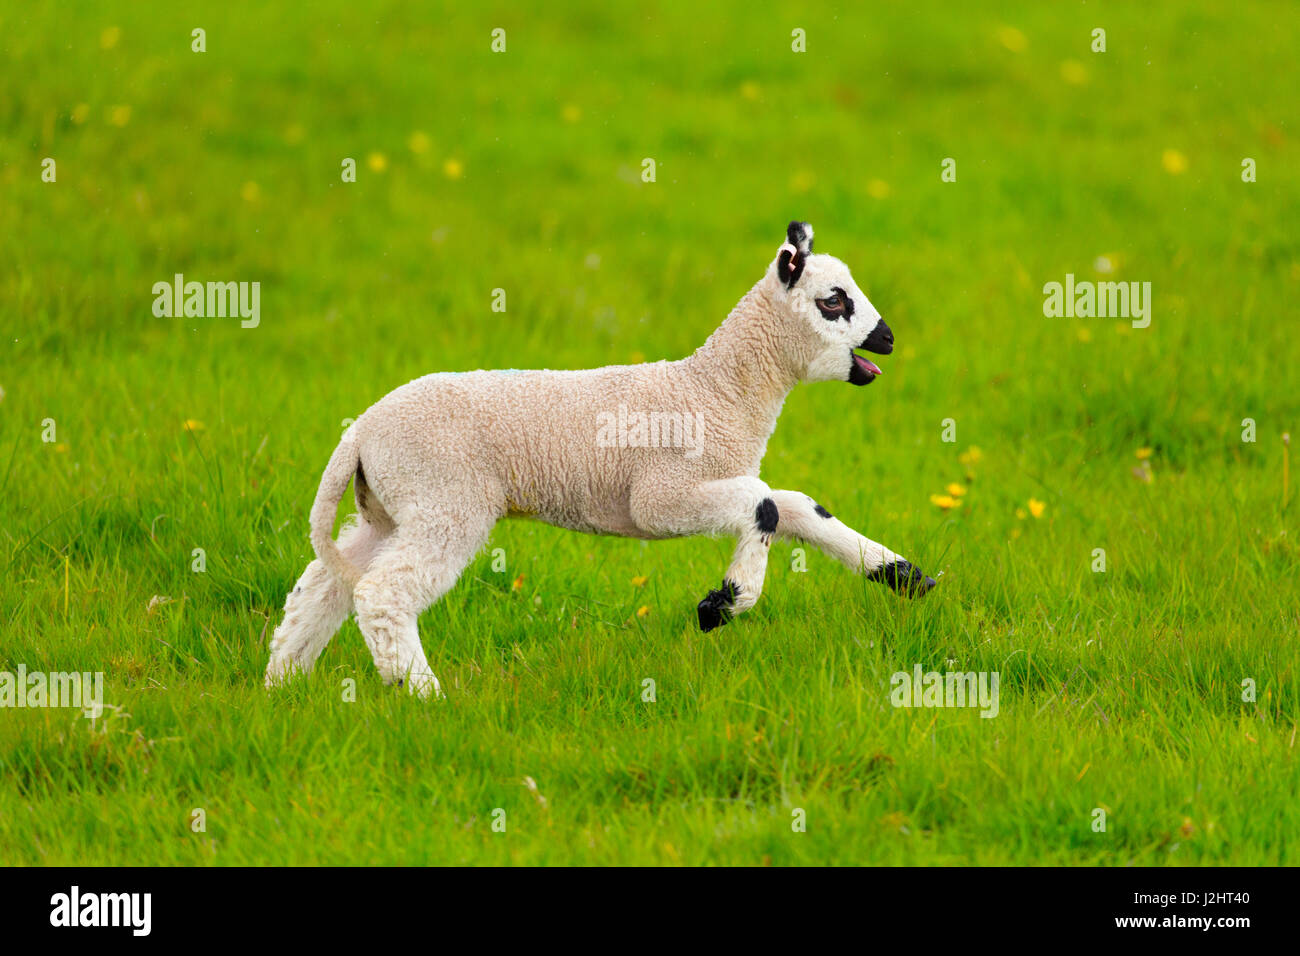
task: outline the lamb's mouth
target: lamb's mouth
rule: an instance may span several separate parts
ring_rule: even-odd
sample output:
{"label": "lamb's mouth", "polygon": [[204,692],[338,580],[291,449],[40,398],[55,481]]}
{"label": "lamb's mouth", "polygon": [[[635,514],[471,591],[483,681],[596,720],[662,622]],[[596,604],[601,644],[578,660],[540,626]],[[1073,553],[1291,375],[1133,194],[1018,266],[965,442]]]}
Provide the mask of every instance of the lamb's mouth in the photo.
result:
{"label": "lamb's mouth", "polygon": [[[890,354],[894,347],[894,337],[892,331],[884,321],[878,318],[869,335],[857,348],[877,354]],[[855,385],[867,385],[883,372],[873,362],[853,352],[851,355],[852,363],[848,380]]]}
{"label": "lamb's mouth", "polygon": [[850,351],[852,363],[848,380],[852,384],[860,386],[868,384],[884,372],[874,363],[855,352]]}

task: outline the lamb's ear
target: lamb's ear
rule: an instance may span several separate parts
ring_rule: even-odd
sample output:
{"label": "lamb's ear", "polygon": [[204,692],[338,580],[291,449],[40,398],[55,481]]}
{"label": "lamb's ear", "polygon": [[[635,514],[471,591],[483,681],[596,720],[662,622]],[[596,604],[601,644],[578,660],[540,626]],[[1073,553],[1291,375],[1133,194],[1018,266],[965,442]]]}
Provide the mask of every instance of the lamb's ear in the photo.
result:
{"label": "lamb's ear", "polygon": [[780,248],[778,256],[778,278],[789,288],[793,287],[802,274],[807,258],[812,252],[814,234],[811,226],[808,222],[791,221],[787,230],[787,240]]}

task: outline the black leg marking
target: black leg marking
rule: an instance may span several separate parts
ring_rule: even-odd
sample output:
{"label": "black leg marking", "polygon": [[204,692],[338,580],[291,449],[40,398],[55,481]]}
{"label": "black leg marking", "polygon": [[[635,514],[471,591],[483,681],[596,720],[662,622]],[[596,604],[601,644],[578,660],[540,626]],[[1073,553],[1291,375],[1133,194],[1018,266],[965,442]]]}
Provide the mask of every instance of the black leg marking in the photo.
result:
{"label": "black leg marking", "polygon": [[896,592],[909,596],[922,596],[937,584],[933,579],[925,575],[908,561],[901,559],[895,562],[882,566],[868,575],[869,579],[883,582]]}
{"label": "black leg marking", "polygon": [[741,589],[739,585],[724,579],[721,590],[713,590],[698,604],[697,611],[700,629],[704,632],[708,632],[731,621],[731,608]]}
{"label": "black leg marking", "polygon": [[766,498],[757,505],[755,516],[757,527],[762,537],[764,545],[770,545],[771,537],[777,527],[779,520],[779,511],[772,498]]}

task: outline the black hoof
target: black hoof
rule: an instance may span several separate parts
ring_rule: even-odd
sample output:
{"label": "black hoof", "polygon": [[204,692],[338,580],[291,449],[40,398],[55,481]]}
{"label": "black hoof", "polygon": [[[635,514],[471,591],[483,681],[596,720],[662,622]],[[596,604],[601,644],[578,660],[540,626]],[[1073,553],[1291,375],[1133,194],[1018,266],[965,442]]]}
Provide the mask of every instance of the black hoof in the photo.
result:
{"label": "black hoof", "polygon": [[899,560],[878,569],[869,576],[873,580],[881,581],[898,593],[910,597],[919,597],[929,592],[938,583],[932,578],[923,574],[920,570],[905,560]]}
{"label": "black hoof", "polygon": [[724,580],[722,590],[712,590],[697,606],[698,621],[701,631],[708,632],[731,621],[730,610],[739,591],[739,586]]}

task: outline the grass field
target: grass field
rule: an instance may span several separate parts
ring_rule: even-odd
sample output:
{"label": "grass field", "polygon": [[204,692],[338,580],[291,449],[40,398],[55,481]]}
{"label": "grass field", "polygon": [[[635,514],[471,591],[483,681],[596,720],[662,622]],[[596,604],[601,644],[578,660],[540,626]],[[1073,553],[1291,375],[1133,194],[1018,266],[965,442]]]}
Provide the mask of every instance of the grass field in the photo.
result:
{"label": "grass field", "polygon": [[[1295,10],[1282,3],[956,5],[704,10],[685,4],[566,4],[567,11],[326,2],[195,10],[137,3],[10,6],[0,12],[0,500],[0,670],[104,672],[108,710],[94,722],[69,709],[0,709],[0,864],[1296,864],[1299,860],[1297,513],[1284,502],[1283,433],[1298,426],[1296,304],[1300,289]],[[449,697],[428,703],[381,684],[354,622],[344,626],[309,679],[268,695],[261,676],[285,594],[310,557],[306,513],[343,423],[395,386],[430,371],[501,367],[570,368],[686,356],[766,269],[792,217],[814,223],[818,249],[846,260],[899,339],[871,389],[821,383],[792,393],[763,465],[769,485],[807,491],[856,528],[944,576],[925,601],[905,603],[813,551],[775,545],[761,604],[725,629],[699,634],[694,605],[727,567],[731,542],[598,540],[531,523],[502,523],[465,578],[420,620],[425,649]],[[261,281],[261,322],[154,317],[153,283],[186,278]],[[1000,713],[890,706],[890,675],[922,668],[1000,673]],[[1075,279],[1151,282],[1152,320],[1044,317],[1043,284]]]}

